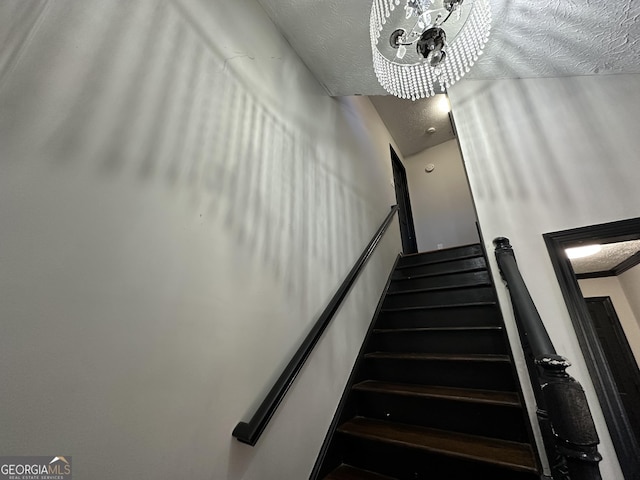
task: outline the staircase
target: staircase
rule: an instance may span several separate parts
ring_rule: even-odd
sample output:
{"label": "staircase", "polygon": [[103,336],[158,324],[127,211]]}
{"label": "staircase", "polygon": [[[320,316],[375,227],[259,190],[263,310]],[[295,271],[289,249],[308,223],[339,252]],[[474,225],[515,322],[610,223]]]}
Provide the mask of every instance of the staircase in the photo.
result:
{"label": "staircase", "polygon": [[470,479],[515,480],[540,478],[537,456],[531,443],[531,434],[494,289],[481,245],[472,245],[402,257],[392,275],[392,280],[373,329],[368,336],[355,369],[346,399],[337,415],[337,427],[324,451],[325,455],[315,478],[329,480],[373,480]]}

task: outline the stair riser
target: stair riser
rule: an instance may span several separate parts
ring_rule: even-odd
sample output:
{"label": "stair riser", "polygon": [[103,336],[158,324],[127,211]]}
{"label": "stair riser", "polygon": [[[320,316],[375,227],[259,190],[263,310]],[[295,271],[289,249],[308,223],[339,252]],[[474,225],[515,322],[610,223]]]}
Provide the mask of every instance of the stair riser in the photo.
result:
{"label": "stair riser", "polygon": [[452,260],[472,256],[480,256],[484,253],[479,245],[471,245],[471,246],[428,252],[416,255],[412,255],[400,258],[398,263],[398,267],[403,267],[411,265],[421,264],[427,262],[432,262]]}
{"label": "stair riser", "polygon": [[540,480],[536,475],[530,473],[513,471],[508,468],[490,465],[474,461],[437,455],[415,449],[407,449],[375,441],[338,434],[344,437],[344,462],[363,469],[374,471],[402,480],[469,480],[473,479],[482,480]]}
{"label": "stair riser", "polygon": [[459,273],[434,277],[427,277],[405,280],[395,280],[390,284],[389,292],[393,292],[433,288],[438,288],[450,286],[459,286],[486,285],[490,283],[490,278],[487,271]]}
{"label": "stair riser", "polygon": [[387,295],[382,308],[391,308],[408,307],[448,305],[458,303],[469,303],[495,301],[495,297],[492,287],[476,287],[472,288],[467,288],[438,291]]}
{"label": "stair riser", "polygon": [[[526,442],[527,434],[520,407],[491,405],[480,403],[423,397],[419,397],[356,391],[358,402],[358,415],[377,419],[423,426],[513,441]],[[500,421],[496,422],[497,417]]]}
{"label": "stair riser", "polygon": [[476,307],[460,307],[436,309],[431,309],[407,311],[383,311],[380,316],[376,328],[413,328],[446,327],[489,326],[500,326],[502,323],[498,309],[494,306],[480,306]]}
{"label": "stair riser", "polygon": [[510,363],[503,362],[430,361],[376,359],[368,358],[364,364],[363,378],[393,382],[462,387],[507,391],[518,391],[513,377]]}
{"label": "stair riser", "polygon": [[456,260],[440,263],[412,266],[408,266],[402,269],[397,269],[392,276],[392,280],[398,280],[419,275],[438,275],[469,270],[486,269],[486,263],[483,257],[476,257],[464,259]]}
{"label": "stair riser", "polygon": [[478,330],[471,330],[467,331],[443,331],[376,333],[372,336],[368,350],[370,352],[382,351],[387,352],[425,353],[470,353],[493,354],[508,354],[501,330],[492,330],[488,331]]}

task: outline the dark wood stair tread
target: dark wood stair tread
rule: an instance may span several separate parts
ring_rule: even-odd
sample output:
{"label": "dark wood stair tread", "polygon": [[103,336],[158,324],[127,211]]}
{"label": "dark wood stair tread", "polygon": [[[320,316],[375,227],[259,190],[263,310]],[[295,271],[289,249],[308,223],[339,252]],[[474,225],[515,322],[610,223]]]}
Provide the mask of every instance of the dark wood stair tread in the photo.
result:
{"label": "dark wood stair tread", "polygon": [[399,307],[391,307],[383,308],[381,312],[393,312],[408,311],[431,310],[437,309],[460,308],[473,307],[496,306],[498,302],[492,301],[486,302],[477,302],[459,303],[453,304],[431,305],[421,306]]}
{"label": "dark wood stair tread", "polygon": [[462,260],[472,258],[483,257],[483,253],[473,253],[471,254],[463,255],[455,257],[447,257],[438,259],[426,260],[422,262],[418,263],[411,263],[398,265],[395,270],[402,270],[410,268],[444,263],[451,262],[458,260]]}
{"label": "dark wood stair tread", "polygon": [[421,252],[407,253],[401,253],[402,258],[423,255],[427,255],[433,253],[443,252],[455,250],[461,249],[459,250],[465,249],[482,246],[478,243],[468,243],[466,244],[449,246],[444,248],[434,249]]}
{"label": "dark wood stair tread", "polygon": [[393,278],[393,282],[404,282],[406,281],[424,278],[430,278],[443,276],[452,275],[463,273],[472,273],[476,272],[487,271],[487,266],[474,266],[472,267],[463,267],[442,271],[427,273],[416,274]]}
{"label": "dark wood stair tread", "polygon": [[457,326],[455,327],[427,327],[405,328],[397,328],[375,329],[372,331],[377,334],[398,333],[417,333],[440,332],[457,332],[480,331],[502,331],[502,326]]}
{"label": "dark wood stair tread", "polygon": [[340,433],[399,446],[423,450],[448,456],[478,461],[510,468],[519,471],[533,472],[537,471],[535,458],[530,445],[521,443],[452,432],[424,427],[393,423],[361,417],[356,417],[341,425],[338,429]]}
{"label": "dark wood stair tread", "polygon": [[326,480],[395,480],[394,478],[377,474],[369,471],[358,469],[348,465],[343,464],[323,479]]}
{"label": "dark wood stair tread", "polygon": [[460,361],[483,362],[510,362],[509,355],[488,354],[455,354],[433,353],[403,353],[381,352],[373,352],[365,354],[365,358],[399,360],[416,360],[439,361]]}
{"label": "dark wood stair tread", "polygon": [[476,287],[489,286],[491,285],[490,281],[479,281],[479,282],[450,285],[413,289],[399,290],[386,292],[388,296],[391,296],[407,294],[413,294],[426,293],[435,291],[458,290],[471,289]]}
{"label": "dark wood stair tread", "polygon": [[398,395],[431,398],[435,398],[476,403],[518,407],[521,406],[518,396],[515,392],[508,392],[488,390],[474,389],[452,387],[396,383],[370,380],[366,380],[353,386],[353,390]]}

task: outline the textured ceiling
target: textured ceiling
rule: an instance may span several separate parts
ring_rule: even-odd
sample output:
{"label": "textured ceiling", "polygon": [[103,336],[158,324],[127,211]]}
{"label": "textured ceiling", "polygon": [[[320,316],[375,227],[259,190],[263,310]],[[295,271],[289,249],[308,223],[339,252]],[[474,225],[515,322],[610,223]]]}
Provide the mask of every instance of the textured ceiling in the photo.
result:
{"label": "textured ceiling", "polygon": [[[624,73],[640,73],[640,0],[621,0],[614,2],[599,0],[491,0],[494,24],[485,53],[467,76],[471,78],[515,78]],[[385,95],[372,70],[368,26],[371,0],[259,0],[267,12],[317,78],[331,95]]]}
{"label": "textured ceiling", "polygon": [[634,240],[632,241],[613,243],[602,245],[601,251],[594,255],[587,257],[571,260],[572,266],[576,274],[607,271],[611,270],[625,260],[640,251],[640,240]]}
{"label": "textured ceiling", "polygon": [[[467,78],[524,78],[626,73],[640,73],[640,0],[619,0],[615,2],[599,0],[491,0],[494,21],[491,35],[484,54],[468,74]],[[373,71],[369,35],[369,17],[372,0],[258,0],[318,80],[331,95],[387,95],[378,83]],[[439,143],[447,117],[427,117],[427,112],[419,113],[420,108],[430,109],[428,99],[412,107],[404,101],[390,98],[386,100],[372,98],[373,102],[404,156],[409,155]],[[423,135],[430,122],[438,131],[433,137]]]}
{"label": "textured ceiling", "polygon": [[[448,101],[446,95],[440,94],[433,97],[420,100],[414,102],[389,96],[375,96],[369,97],[404,157],[418,153],[425,149],[455,138],[454,132],[449,116]],[[434,133],[426,132],[431,127],[436,128]]]}

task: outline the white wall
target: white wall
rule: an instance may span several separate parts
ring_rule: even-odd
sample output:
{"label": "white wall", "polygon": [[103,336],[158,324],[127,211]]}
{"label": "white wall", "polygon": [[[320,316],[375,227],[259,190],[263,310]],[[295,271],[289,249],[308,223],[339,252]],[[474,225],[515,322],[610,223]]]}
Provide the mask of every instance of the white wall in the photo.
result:
{"label": "white wall", "polygon": [[[406,158],[403,162],[406,168],[412,209],[419,251],[435,250],[440,243],[445,247],[477,243],[478,237],[476,226],[476,217],[470,191],[458,145],[457,140],[451,140]],[[436,168],[430,173],[425,173],[425,166],[432,163]]]}
{"label": "white wall", "polygon": [[617,277],[633,312],[638,323],[638,328],[640,328],[640,265],[635,266]]}
{"label": "white wall", "polygon": [[638,365],[640,365],[640,327],[637,318],[631,308],[629,300],[621,285],[620,276],[607,277],[588,279],[583,279],[578,281],[581,290],[584,297],[610,296],[612,302],[622,328]]}
{"label": "white wall", "polygon": [[329,99],[254,0],[109,1],[27,0],[0,3],[0,317],[3,323],[0,338],[0,443],[3,455],[72,455],[76,478],[109,479],[120,478],[307,479],[400,244],[397,222],[392,227],[356,286],[254,450],[230,437],[236,422],[247,419],[394,203],[388,133],[368,100],[360,98]]}
{"label": "white wall", "polygon": [[[507,79],[494,81],[466,80],[456,85],[449,93],[480,224],[489,249],[494,237],[505,236],[511,238],[522,273],[558,351],[573,362],[570,372],[585,388],[599,432],[604,459],[601,465],[603,478],[622,478],[609,435],[542,237],[546,233],[638,216],[640,171],[637,162],[640,140],[638,133],[640,125],[640,75],[524,79]],[[511,309],[504,308],[510,336],[516,345]],[[506,290],[499,287],[500,301],[509,306]],[[520,353],[516,347],[518,369],[522,373],[524,369]],[[496,283],[502,286],[495,263],[492,258]]]}

